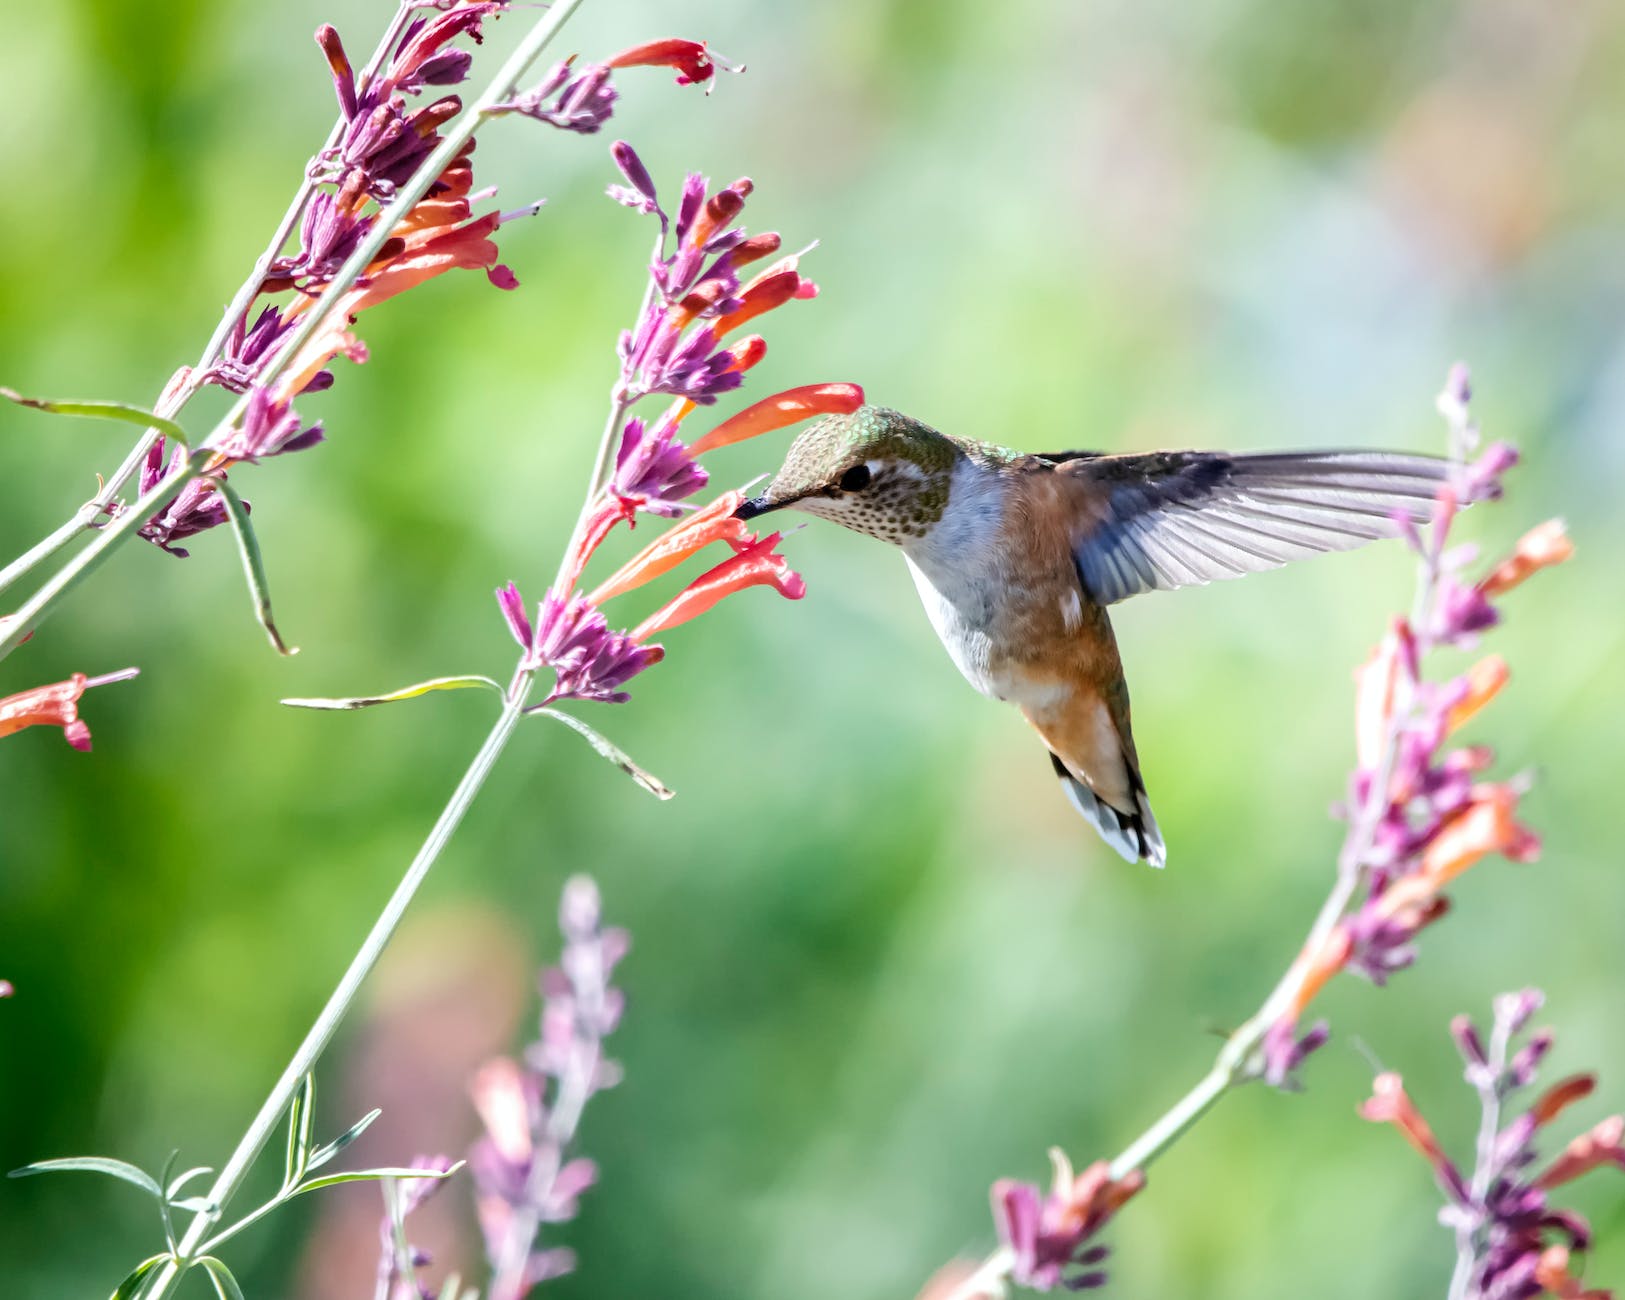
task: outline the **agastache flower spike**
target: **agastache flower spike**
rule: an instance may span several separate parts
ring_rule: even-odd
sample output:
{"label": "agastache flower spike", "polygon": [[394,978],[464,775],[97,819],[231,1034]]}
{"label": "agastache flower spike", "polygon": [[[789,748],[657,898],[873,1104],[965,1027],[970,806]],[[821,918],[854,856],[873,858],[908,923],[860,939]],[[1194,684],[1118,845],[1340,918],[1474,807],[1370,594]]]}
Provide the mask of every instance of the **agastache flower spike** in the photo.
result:
{"label": "agastache flower spike", "polygon": [[1373,1097],[1358,1111],[1365,1119],[1393,1123],[1433,1168],[1448,1202],[1438,1217],[1456,1234],[1457,1270],[1451,1293],[1472,1300],[1529,1300],[1544,1293],[1562,1297],[1602,1296],[1607,1293],[1583,1292],[1568,1268],[1571,1251],[1584,1249],[1590,1242],[1590,1226],[1579,1215],[1550,1207],[1549,1191],[1604,1164],[1625,1169],[1625,1117],[1610,1116],[1573,1141],[1539,1173],[1533,1143],[1540,1131],[1595,1088],[1592,1075],[1574,1075],[1543,1092],[1525,1112],[1502,1124],[1503,1106],[1513,1093],[1527,1086],[1552,1039],[1549,1033],[1538,1034],[1514,1054],[1512,1045],[1541,999],[1535,989],[1496,998],[1493,1032],[1485,1036],[1463,1015],[1450,1028],[1466,1064],[1465,1076],[1478,1095],[1483,1116],[1475,1166],[1468,1178],[1448,1156],[1405,1091],[1399,1075],[1387,1072],[1376,1079]]}
{"label": "agastache flower spike", "polygon": [[[1380,984],[1415,960],[1417,934],[1449,911],[1444,891],[1456,878],[1490,853],[1523,863],[1538,857],[1540,840],[1515,819],[1522,783],[1476,781],[1493,757],[1482,747],[1448,750],[1445,743],[1503,690],[1510,674],[1501,656],[1489,655],[1449,682],[1435,685],[1421,679],[1421,661],[1427,652],[1442,645],[1465,646],[1500,618],[1490,599],[1535,569],[1567,557],[1571,550],[1558,525],[1544,526],[1525,537],[1512,556],[1475,585],[1458,577],[1472,551],[1445,545],[1459,502],[1499,494],[1499,476],[1517,459],[1510,449],[1494,443],[1438,494],[1429,540],[1408,533],[1424,571],[1423,616],[1415,627],[1402,618],[1357,675],[1356,710],[1357,769],[1351,781],[1350,827],[1342,868],[1365,892],[1364,900],[1300,955],[1292,1003],[1263,1039],[1262,1071],[1268,1082],[1285,1084],[1312,1041],[1298,1038],[1296,1024],[1321,987],[1339,971],[1348,970]],[[1478,434],[1467,409],[1466,372],[1456,370],[1440,399],[1458,457],[1477,447]]]}
{"label": "agastache flower spike", "polygon": [[558,918],[566,941],[559,966],[543,973],[539,1040],[529,1047],[520,1061],[500,1057],[481,1068],[471,1083],[471,1093],[486,1130],[469,1154],[478,1193],[479,1219],[494,1272],[490,1300],[520,1300],[538,1283],[571,1271],[574,1255],[566,1249],[539,1249],[535,1240],[542,1224],[566,1221],[576,1216],[579,1198],[598,1179],[595,1163],[580,1157],[567,1159],[582,1110],[591,1097],[619,1082],[620,1068],[603,1054],[603,1041],[619,1024],[624,999],[609,981],[630,946],[625,930],[603,926],[598,889],[588,876],[575,876],[566,884]]}

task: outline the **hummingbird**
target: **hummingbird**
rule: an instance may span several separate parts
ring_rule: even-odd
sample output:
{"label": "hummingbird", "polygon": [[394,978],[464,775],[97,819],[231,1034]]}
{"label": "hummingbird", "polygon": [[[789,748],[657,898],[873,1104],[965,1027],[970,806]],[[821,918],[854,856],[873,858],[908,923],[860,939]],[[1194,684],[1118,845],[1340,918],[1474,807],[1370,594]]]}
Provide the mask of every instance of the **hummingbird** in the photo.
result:
{"label": "hummingbird", "polygon": [[746,520],[782,509],[803,511],[900,548],[931,623],[961,674],[982,694],[1015,705],[1043,741],[1068,801],[1125,860],[1163,867],[1167,853],[1142,778],[1131,726],[1128,689],[1107,608],[1132,596],[1270,569],[1313,554],[1345,550],[1398,532],[1398,518],[1424,519],[1447,473],[1447,461],[1399,452],[1348,450],[1248,453],[1184,450],[1115,454],[1081,450],[1034,454],[948,435],[894,410],[868,405],[852,413],[825,417],[799,434],[765,492],[742,503],[735,513]]}

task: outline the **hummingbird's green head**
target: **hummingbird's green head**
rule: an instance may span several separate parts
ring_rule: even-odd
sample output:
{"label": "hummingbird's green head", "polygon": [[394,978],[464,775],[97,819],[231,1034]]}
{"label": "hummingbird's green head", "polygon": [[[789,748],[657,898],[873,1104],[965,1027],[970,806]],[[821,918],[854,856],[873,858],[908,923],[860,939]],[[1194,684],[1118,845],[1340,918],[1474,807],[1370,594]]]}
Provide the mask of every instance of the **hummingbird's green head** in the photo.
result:
{"label": "hummingbird's green head", "polygon": [[952,473],[960,453],[952,441],[932,428],[890,409],[867,405],[850,414],[830,415],[807,427],[792,445],[782,467],[764,494],[746,501],[736,513],[746,519],[787,507],[826,518],[849,528],[897,544],[925,535],[941,517],[947,504]]}

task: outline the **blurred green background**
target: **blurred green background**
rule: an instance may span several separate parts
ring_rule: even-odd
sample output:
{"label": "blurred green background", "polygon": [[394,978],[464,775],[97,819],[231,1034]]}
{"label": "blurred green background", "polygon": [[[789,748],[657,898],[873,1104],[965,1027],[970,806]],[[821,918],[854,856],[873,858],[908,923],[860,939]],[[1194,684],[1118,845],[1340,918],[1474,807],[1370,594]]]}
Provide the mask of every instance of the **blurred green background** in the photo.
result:
{"label": "blurred green background", "polygon": [[[137,663],[142,678],[86,697],[93,755],[40,728],[0,744],[0,971],[19,991],[0,1011],[0,1164],[81,1152],[217,1163],[235,1140],[427,828],[489,722],[485,699],[452,695],[353,716],[283,710],[280,696],[368,692],[447,672],[507,673],[513,652],[489,594],[510,577],[539,592],[574,516],[623,326],[639,298],[648,227],[602,197],[610,139],[631,138],[669,193],[685,168],[757,180],[746,224],[823,244],[807,264],[824,296],[779,313],[749,392],[839,378],[946,430],[1032,447],[1442,445],[1431,401],[1451,360],[1474,364],[1482,424],[1526,450],[1505,504],[1474,513],[1464,530],[1493,547],[1560,511],[1581,555],[1507,600],[1512,689],[1474,728],[1510,770],[1539,768],[1526,816],[1548,839],[1540,865],[1483,864],[1388,991],[1342,980],[1324,1000],[1337,1033],[1298,1095],[1238,1094],[1154,1169],[1149,1192],[1109,1231],[1122,1296],[1440,1296],[1452,1253],[1426,1169],[1397,1139],[1355,1118],[1375,1058],[1400,1071],[1448,1143],[1466,1144],[1476,1119],[1445,1026],[1503,989],[1540,984],[1561,1039],[1551,1074],[1594,1067],[1604,1082],[1572,1128],[1625,1104],[1625,881],[1616,854],[1624,618],[1615,566],[1625,410],[1625,10],[1607,0],[1486,0],[1289,7],[1252,0],[1079,5],[910,0],[845,5],[669,4],[590,2],[563,44],[593,57],[657,34],[699,34],[751,68],[706,99],[659,72],[626,74],[612,131],[586,140],[512,121],[482,135],[476,173],[511,205],[546,195],[544,214],[503,232],[519,293],[451,275],[364,319],[372,360],[302,406],[331,436],[318,452],[244,471],[285,629],[304,653],[278,661],[252,622],[229,537],[199,538],[189,562],[130,546],[0,673],[0,692]],[[556,728],[525,731],[494,775],[323,1067],[322,1125],[335,1132],[372,1104],[387,1111],[356,1158],[390,1162],[468,1142],[467,1071],[532,1031],[531,971],[555,953],[554,907],[565,875],[590,870],[636,943],[625,966],[624,1086],[593,1103],[583,1136],[604,1180],[555,1240],[583,1258],[551,1296],[910,1297],[940,1262],[993,1245],[985,1188],[996,1175],[1040,1176],[1052,1142],[1084,1161],[1120,1148],[1193,1080],[1286,964],[1327,885],[1351,744],[1349,671],[1409,594],[1409,563],[1396,546],[1126,605],[1117,616],[1147,781],[1171,849],[1166,873],[1125,868],[1068,810],[1021,720],[968,690],[933,640],[898,556],[819,524],[789,543],[811,591],[800,605],[753,591],[678,634],[629,707],[590,706],[590,717],[681,792],[658,805]],[[389,12],[385,4],[71,1],[8,15],[0,150],[0,380],[26,391],[152,401],[173,367],[195,357],[333,117],[331,89],[309,33],[334,20],[359,61]],[[150,1210],[130,1188],[66,1176],[0,1185],[0,1247],[8,1297],[96,1296],[159,1243]],[[231,1248],[251,1298],[369,1296],[378,1199],[370,1187],[311,1198]],[[12,556],[57,524],[129,445],[122,432],[0,411],[0,554]],[[1625,1196],[1605,1173],[1575,1190],[1600,1235],[1589,1276],[1625,1283]],[[472,1259],[467,1186],[444,1194],[418,1234],[450,1263]],[[771,470],[788,434],[714,457],[721,483]],[[527,18],[522,10],[493,31],[487,71]]]}

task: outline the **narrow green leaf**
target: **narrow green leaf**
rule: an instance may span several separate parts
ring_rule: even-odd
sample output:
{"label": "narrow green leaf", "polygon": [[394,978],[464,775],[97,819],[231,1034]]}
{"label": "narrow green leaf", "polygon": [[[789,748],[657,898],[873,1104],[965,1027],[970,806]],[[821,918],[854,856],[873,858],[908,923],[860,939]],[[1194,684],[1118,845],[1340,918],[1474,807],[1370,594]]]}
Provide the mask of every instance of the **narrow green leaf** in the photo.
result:
{"label": "narrow green leaf", "polygon": [[487,688],[501,695],[504,690],[495,680],[479,675],[467,675],[431,679],[382,695],[363,697],[325,698],[286,698],[281,701],[286,706],[323,710],[355,710],[419,697],[433,691],[473,688]]}
{"label": "narrow green leaf", "polygon": [[297,654],[299,648],[286,645],[274,622],[267,579],[258,542],[242,499],[224,477],[210,477],[209,481],[225,503],[239,546],[245,574],[255,605],[257,619],[277,652],[285,656]]}
{"label": "narrow green leaf", "polygon": [[671,799],[675,793],[655,776],[639,766],[621,749],[589,725],[574,716],[549,707],[529,710],[554,718],[570,727],[584,737],[596,752],[619,768],[643,788],[661,800]]}
{"label": "narrow green leaf", "polygon": [[194,1196],[171,1199],[169,1203],[173,1208],[188,1212],[205,1214],[211,1219],[218,1219],[222,1213],[220,1207],[206,1196]]}
{"label": "narrow green leaf", "polygon": [[449,1178],[460,1170],[465,1162],[460,1161],[445,1171],[439,1171],[405,1167],[386,1167],[332,1174],[307,1180],[294,1189],[293,1195],[345,1183],[393,1178],[427,1178],[442,1179]]}
{"label": "narrow green leaf", "polygon": [[128,423],[155,430],[183,446],[190,446],[188,435],[178,423],[137,406],[118,402],[94,400],[63,400],[27,398],[7,387],[0,387],[0,396],[17,404],[49,413],[93,418]]}
{"label": "narrow green leaf", "polygon": [[170,1257],[166,1254],[157,1254],[143,1261],[122,1280],[111,1295],[109,1300],[133,1300],[149,1273],[162,1262]]}
{"label": "narrow green leaf", "polygon": [[244,1300],[242,1290],[228,1267],[218,1257],[204,1256],[196,1261],[208,1272],[219,1300]]}
{"label": "narrow green leaf", "polygon": [[310,1146],[314,1122],[315,1079],[313,1073],[306,1072],[290,1105],[288,1120],[288,1134],[283,1187],[290,1188],[299,1182],[309,1167]]}
{"label": "narrow green leaf", "polygon": [[123,1161],[102,1157],[77,1157],[35,1162],[11,1171],[9,1177],[16,1178],[57,1171],[79,1171],[99,1173],[123,1180],[142,1189],[161,1202],[164,1198],[162,1190],[157,1181],[138,1167]]}
{"label": "narrow green leaf", "polygon": [[[172,1253],[177,1250],[177,1239],[174,1230],[168,1197],[166,1193],[160,1196],[158,1205],[162,1228],[166,1241]],[[161,1169],[157,1181],[161,1188],[167,1188],[173,1170],[179,1159],[180,1153],[178,1149],[172,1149]]]}
{"label": "narrow green leaf", "polygon": [[380,1109],[375,1108],[363,1117],[337,1138],[324,1145],[311,1155],[307,1165],[308,1170],[317,1168],[327,1163],[346,1147],[358,1138],[382,1113]]}
{"label": "narrow green leaf", "polygon": [[184,1186],[194,1178],[212,1173],[213,1169],[209,1167],[195,1167],[184,1172],[170,1181],[165,1182],[165,1197],[172,1205],[177,1204],[176,1199]]}

